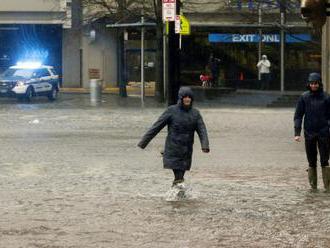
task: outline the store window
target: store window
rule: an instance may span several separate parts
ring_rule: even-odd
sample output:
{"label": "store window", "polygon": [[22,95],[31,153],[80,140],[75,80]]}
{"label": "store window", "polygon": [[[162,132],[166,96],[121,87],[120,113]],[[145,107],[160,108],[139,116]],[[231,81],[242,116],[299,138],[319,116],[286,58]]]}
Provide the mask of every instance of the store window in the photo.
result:
{"label": "store window", "polygon": [[[227,87],[247,89],[259,89],[261,88],[256,65],[258,61],[258,34],[244,30],[237,29],[237,30],[222,28],[216,30],[212,30],[212,33],[222,34],[221,39],[217,42],[210,42],[210,32],[204,31],[196,32],[188,39],[184,40],[183,49],[181,60],[181,79],[183,84],[200,86],[199,75],[204,72],[210,73],[207,68],[210,55],[212,54],[221,61],[219,67],[219,77],[216,83],[215,87]],[[318,44],[319,40],[309,34],[309,30],[297,30],[295,33],[287,34],[285,49],[285,90],[304,90],[304,80],[310,71],[320,71],[321,62],[320,59],[320,47]],[[264,30],[265,38],[262,44],[261,53],[267,55],[271,63],[271,75],[270,90],[280,90],[280,74],[281,64],[279,36],[278,30]]]}

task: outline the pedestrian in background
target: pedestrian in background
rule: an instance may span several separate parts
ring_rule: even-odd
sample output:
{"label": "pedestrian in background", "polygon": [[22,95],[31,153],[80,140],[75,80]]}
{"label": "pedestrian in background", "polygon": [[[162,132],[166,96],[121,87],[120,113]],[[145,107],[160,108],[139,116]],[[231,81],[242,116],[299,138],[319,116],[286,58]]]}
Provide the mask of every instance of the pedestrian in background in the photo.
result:
{"label": "pedestrian in background", "polygon": [[166,126],[168,131],[163,158],[163,162],[164,168],[173,170],[174,176],[172,187],[176,187],[181,189],[185,187],[184,183],[183,185],[185,172],[190,170],[191,166],[195,131],[196,131],[200,139],[202,151],[208,154],[209,150],[209,144],[207,130],[202,117],[199,111],[192,107],[193,103],[193,91],[188,87],[181,87],[178,96],[178,103],[175,105],[169,106],[166,110],[146,133],[138,144],[140,148],[144,149],[153,138]]}
{"label": "pedestrian in background", "polygon": [[218,58],[214,57],[213,53],[211,53],[208,63],[208,67],[210,68],[212,80],[212,86],[215,87],[217,86],[219,78],[220,70],[220,64],[221,60]]}
{"label": "pedestrian in background", "polygon": [[302,123],[304,119],[305,148],[309,165],[308,170],[308,177],[310,185],[313,191],[317,189],[317,150],[319,151],[320,157],[320,163],[322,170],[322,177],[325,190],[329,193],[330,183],[329,152],[330,144],[329,123],[330,125],[330,100],[328,94],[324,93],[320,73],[311,73],[309,75],[307,85],[308,91],[301,96],[298,101],[294,117],[295,141],[300,142],[301,136]]}
{"label": "pedestrian in background", "polygon": [[261,85],[260,89],[263,90],[269,90],[270,78],[270,70],[271,64],[269,60],[268,60],[266,55],[262,55],[262,59],[257,63],[257,65],[259,72],[261,81]]}

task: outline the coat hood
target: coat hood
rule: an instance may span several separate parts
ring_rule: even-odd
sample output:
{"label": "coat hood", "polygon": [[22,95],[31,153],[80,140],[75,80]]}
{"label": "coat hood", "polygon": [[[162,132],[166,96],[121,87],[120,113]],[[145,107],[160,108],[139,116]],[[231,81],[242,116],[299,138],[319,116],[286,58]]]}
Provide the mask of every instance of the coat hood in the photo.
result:
{"label": "coat hood", "polygon": [[178,103],[181,108],[184,108],[183,103],[182,101],[185,96],[189,96],[192,100],[189,110],[192,106],[194,98],[193,96],[193,92],[190,87],[182,87],[179,89],[178,96]]}
{"label": "coat hood", "polygon": [[320,82],[322,81],[321,79],[321,75],[319,73],[313,72],[314,73],[310,73],[308,77],[308,82],[311,82],[316,81]]}
{"label": "coat hood", "polygon": [[319,84],[319,90],[315,93],[322,92],[323,92],[323,86],[321,76],[319,73],[314,72],[309,74],[306,86],[308,90],[312,92],[310,88],[310,82],[312,82],[317,81]]}

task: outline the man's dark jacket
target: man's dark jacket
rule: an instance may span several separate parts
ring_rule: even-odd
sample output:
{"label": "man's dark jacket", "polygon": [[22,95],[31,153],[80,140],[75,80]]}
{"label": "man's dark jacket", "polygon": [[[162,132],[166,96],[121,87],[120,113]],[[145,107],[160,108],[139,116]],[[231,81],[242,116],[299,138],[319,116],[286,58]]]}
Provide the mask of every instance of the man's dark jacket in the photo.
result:
{"label": "man's dark jacket", "polygon": [[302,121],[304,117],[304,133],[306,138],[318,136],[329,136],[330,112],[330,103],[328,94],[324,93],[322,87],[316,92],[308,91],[302,94],[299,99],[297,105],[294,117],[295,136],[300,136],[301,131],[302,127]]}
{"label": "man's dark jacket", "polygon": [[201,115],[198,110],[191,107],[187,108],[183,106],[182,100],[184,96],[190,96],[193,100],[193,94],[190,88],[186,87],[182,87],[179,92],[178,103],[167,108],[167,109],[159,118],[147,132],[139,143],[138,146],[144,149],[152,139],[167,125],[168,129],[168,134],[166,140],[163,160],[164,168],[171,169],[190,170],[191,164],[195,130],[199,136],[202,148],[203,149],[209,150],[209,142],[206,128]]}

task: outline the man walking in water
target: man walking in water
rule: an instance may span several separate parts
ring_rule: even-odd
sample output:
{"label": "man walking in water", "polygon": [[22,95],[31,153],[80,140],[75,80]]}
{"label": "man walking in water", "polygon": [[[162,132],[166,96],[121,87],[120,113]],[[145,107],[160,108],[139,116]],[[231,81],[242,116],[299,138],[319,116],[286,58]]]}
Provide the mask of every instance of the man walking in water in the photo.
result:
{"label": "man walking in water", "polygon": [[176,105],[169,106],[166,110],[146,133],[138,144],[140,148],[144,149],[153,138],[166,126],[168,127],[168,132],[165,144],[165,148],[163,156],[163,162],[164,168],[173,170],[174,176],[174,180],[172,186],[180,189],[184,189],[184,178],[185,172],[190,170],[191,164],[195,131],[196,131],[200,139],[202,151],[208,154],[209,150],[209,144],[207,132],[204,122],[200,113],[198,110],[192,107],[193,101],[193,91],[188,87],[181,87],[179,91],[178,102]]}
{"label": "man walking in water", "polygon": [[324,92],[320,74],[318,73],[310,73],[308,79],[307,85],[308,91],[303,94],[299,99],[297,105],[294,117],[295,141],[300,142],[301,140],[300,133],[301,135],[302,124],[303,118],[304,121],[305,148],[309,165],[308,172],[308,177],[310,185],[313,191],[317,190],[317,149],[319,150],[320,158],[320,162],[322,170],[322,176],[325,190],[329,193],[330,187],[330,175],[329,160],[330,136],[329,132],[330,116],[330,100],[328,95]]}

